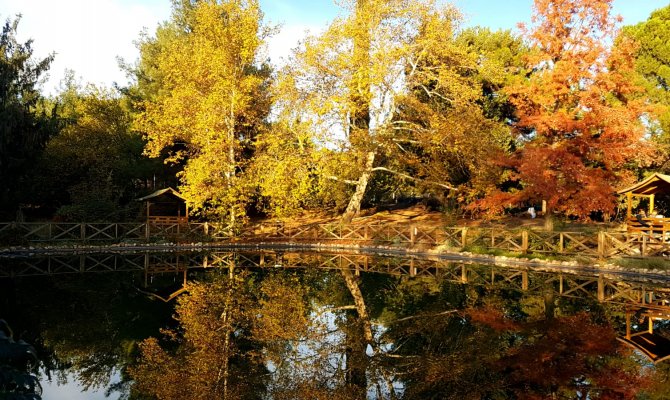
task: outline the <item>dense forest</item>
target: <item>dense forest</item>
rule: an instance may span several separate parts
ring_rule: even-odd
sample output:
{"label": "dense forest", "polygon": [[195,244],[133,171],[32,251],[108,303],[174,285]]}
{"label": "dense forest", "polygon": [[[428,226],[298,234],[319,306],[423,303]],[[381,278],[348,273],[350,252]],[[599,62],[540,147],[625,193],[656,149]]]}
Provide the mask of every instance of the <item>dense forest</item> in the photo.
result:
{"label": "dense forest", "polygon": [[171,185],[187,198],[194,217],[243,224],[252,216],[286,217],[308,210],[339,212],[346,222],[358,214],[362,208],[404,201],[425,201],[445,211],[487,218],[545,202],[553,213],[580,219],[602,218],[620,206],[615,191],[652,172],[670,173],[670,6],[655,11],[645,22],[625,27],[611,11],[612,0],[535,0],[531,24],[516,32],[464,26],[458,9],[435,0],[349,0],[343,2],[344,12],[319,34],[306,37],[282,68],[263,60],[268,39],[278,30],[265,22],[257,0],[174,0],[171,18],[138,39],[139,60],[121,65],[133,81],[126,87],[103,88],[79,83],[72,72],[62,83],[58,96],[41,96],[38,84],[55,56],[35,60],[30,41],[21,44],[16,38],[21,18],[7,19],[0,37],[0,220],[122,221],[139,218],[137,197]]}

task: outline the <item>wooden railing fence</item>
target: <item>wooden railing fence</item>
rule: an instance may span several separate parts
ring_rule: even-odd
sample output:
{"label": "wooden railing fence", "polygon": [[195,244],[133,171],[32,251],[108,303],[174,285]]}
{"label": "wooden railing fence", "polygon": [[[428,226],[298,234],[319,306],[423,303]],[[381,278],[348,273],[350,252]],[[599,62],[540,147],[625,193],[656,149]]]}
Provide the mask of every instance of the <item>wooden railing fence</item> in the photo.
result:
{"label": "wooden railing fence", "polygon": [[256,226],[254,231],[244,231],[239,237],[289,242],[296,241],[370,245],[429,247],[441,247],[453,250],[462,251],[479,249],[526,253],[565,255],[579,255],[591,257],[606,258],[615,256],[644,257],[670,254],[670,236],[644,232],[608,231],[583,232],[571,231],[550,231],[522,229],[456,227],[427,228],[411,225],[390,225],[374,224],[360,225],[318,224],[293,227],[287,227],[280,224]]}
{"label": "wooden railing fence", "polygon": [[416,225],[367,224],[363,225],[327,224],[313,224],[298,226],[288,226],[276,223],[256,225],[235,233],[226,224],[204,223],[0,223],[0,236],[13,235],[30,242],[99,242],[155,240],[162,238],[175,241],[226,241],[230,240],[247,241],[303,242],[332,244],[427,248],[439,247],[453,251],[497,250],[509,252],[566,255],[581,255],[590,257],[607,258],[616,256],[631,257],[646,257],[670,254],[670,235],[647,232],[605,231],[591,232],[551,231],[519,229],[464,227],[424,227]]}
{"label": "wooden railing fence", "polygon": [[0,223],[0,235],[14,235],[30,242],[84,242],[134,240],[151,240],[159,238],[182,240],[187,239],[193,239],[222,240],[231,238],[231,232],[227,225],[207,223],[77,223],[57,223]]}

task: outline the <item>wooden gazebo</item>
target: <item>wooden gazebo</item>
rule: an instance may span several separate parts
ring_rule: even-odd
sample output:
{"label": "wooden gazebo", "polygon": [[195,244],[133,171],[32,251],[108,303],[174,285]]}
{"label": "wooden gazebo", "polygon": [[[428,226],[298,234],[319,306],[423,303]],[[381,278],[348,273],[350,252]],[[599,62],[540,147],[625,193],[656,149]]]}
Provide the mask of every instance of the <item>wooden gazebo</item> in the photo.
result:
{"label": "wooden gazebo", "polygon": [[176,224],[184,224],[188,222],[188,206],[184,197],[179,192],[172,188],[168,187],[157,191],[146,196],[137,199],[137,201],[146,202],[146,217],[148,223],[161,224],[175,223]]}
{"label": "wooden gazebo", "polygon": [[[670,175],[666,175],[658,173],[655,173],[645,179],[627,188],[618,191],[618,195],[625,195],[627,199],[627,222],[629,231],[647,231],[661,233],[670,232],[670,218],[664,218],[664,216],[656,216],[655,201],[656,196],[663,194],[670,194]],[[632,203],[634,197],[641,198],[648,198],[649,202],[647,212],[650,217],[640,219],[635,217],[632,211]]]}

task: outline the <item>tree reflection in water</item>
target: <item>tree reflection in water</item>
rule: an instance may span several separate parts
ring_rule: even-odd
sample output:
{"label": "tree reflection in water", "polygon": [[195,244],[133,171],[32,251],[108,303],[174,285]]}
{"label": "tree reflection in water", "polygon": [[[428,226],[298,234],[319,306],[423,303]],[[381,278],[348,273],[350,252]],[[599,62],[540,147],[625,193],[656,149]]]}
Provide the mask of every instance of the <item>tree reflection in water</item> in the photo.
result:
{"label": "tree reflection in water", "polygon": [[39,369],[41,375],[55,385],[64,386],[75,384],[81,391],[96,391],[103,390],[110,394],[128,392],[128,382],[113,382],[125,365],[133,360],[136,343],[154,333],[170,316],[170,307],[147,299],[133,288],[134,276],[126,273],[112,274],[90,274],[20,278],[12,282],[0,280],[0,315],[7,319],[16,333],[35,346],[40,360]]}
{"label": "tree reflection in water", "polygon": [[[187,292],[177,298],[174,322],[169,319],[174,303],[157,302],[134,290],[140,274],[117,273],[19,279],[3,285],[0,312],[19,331],[34,334],[23,336],[38,349],[42,370],[58,379],[74,378],[85,388],[103,388],[131,399],[157,398],[162,399],[396,399],[668,399],[670,369],[668,361],[655,366],[615,340],[625,332],[624,308],[588,297],[579,299],[556,295],[550,279],[527,278],[537,286],[532,291],[497,285],[459,283],[452,275],[419,276],[363,273],[348,267],[337,269],[301,268],[245,268],[232,262],[228,266],[188,271]],[[473,273],[486,275],[488,267],[471,266]],[[656,332],[668,331],[667,323],[658,322]],[[122,382],[112,383],[110,376],[121,373]],[[228,254],[224,258],[235,261],[243,256]],[[244,257],[258,261],[258,254]]]}
{"label": "tree reflection in water", "polygon": [[[267,270],[253,272],[234,270],[211,275],[210,282],[188,284],[188,295],[179,298],[176,317],[181,326],[165,332],[163,340],[149,339],[143,343],[141,361],[131,369],[136,392],[162,399],[186,398],[359,399],[370,398],[437,399],[538,399],[549,398],[628,399],[645,390],[652,394],[655,377],[651,368],[647,368],[616,340],[616,333],[606,312],[596,304],[559,301],[543,293],[531,295],[505,290],[492,290],[444,282],[437,279],[370,275],[358,276],[345,267],[338,272]],[[582,309],[601,310],[587,313]]]}

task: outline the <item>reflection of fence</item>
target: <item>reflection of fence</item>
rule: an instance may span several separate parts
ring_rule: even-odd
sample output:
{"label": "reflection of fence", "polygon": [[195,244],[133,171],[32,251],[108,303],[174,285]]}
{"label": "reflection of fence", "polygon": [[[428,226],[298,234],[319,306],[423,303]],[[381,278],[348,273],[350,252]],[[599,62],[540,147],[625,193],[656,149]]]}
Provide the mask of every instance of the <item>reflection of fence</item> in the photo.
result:
{"label": "reflection of fence", "polygon": [[0,271],[0,277],[52,275],[93,272],[135,272],[151,275],[170,273],[181,273],[192,269],[213,268],[313,268],[331,270],[348,269],[356,273],[379,273],[388,275],[433,278],[443,282],[477,285],[493,289],[511,289],[523,292],[550,294],[560,297],[588,299],[603,302],[637,306],[670,312],[670,287],[624,276],[617,277],[611,273],[574,273],[535,271],[531,268],[475,264],[460,261],[407,258],[397,258],[352,254],[296,253],[269,251],[252,253],[216,252],[205,254],[192,253],[122,254],[90,254],[14,259],[5,260]]}
{"label": "reflection of fence", "polygon": [[255,225],[234,236],[227,225],[212,223],[5,223],[0,223],[0,235],[10,233],[31,242],[149,240],[160,238],[179,241],[188,240],[225,240],[236,239],[249,241],[256,240],[287,242],[310,242],[334,244],[349,244],[409,247],[442,247],[458,251],[476,248],[526,253],[540,253],[562,255],[579,255],[605,258],[615,256],[629,256],[642,257],[662,255],[670,252],[670,236],[646,232],[561,232],[520,229],[453,227],[428,228],[411,225],[372,224],[360,225],[328,224],[315,224],[291,227],[280,224]]}

